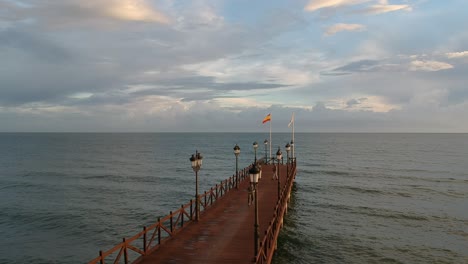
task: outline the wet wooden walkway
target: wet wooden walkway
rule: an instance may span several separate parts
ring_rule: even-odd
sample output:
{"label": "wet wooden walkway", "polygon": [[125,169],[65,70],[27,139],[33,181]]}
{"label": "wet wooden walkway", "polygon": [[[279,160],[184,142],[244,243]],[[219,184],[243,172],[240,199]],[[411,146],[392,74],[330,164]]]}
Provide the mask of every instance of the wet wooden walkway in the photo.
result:
{"label": "wet wooden walkway", "polygon": [[[170,212],[170,218],[159,219],[157,223],[123,242],[107,252],[100,252],[100,256],[89,263],[108,263],[106,256],[119,253],[113,263],[136,263],[140,264],[159,263],[270,263],[275,249],[277,237],[286,211],[292,185],[296,173],[295,162],[288,165],[284,164],[279,166],[281,200],[278,200],[278,181],[272,179],[273,173],[273,165],[262,164],[262,176],[258,184],[258,207],[260,243],[258,255],[254,254],[254,222],[255,204],[248,206],[248,194],[249,178],[246,174],[247,168],[243,170],[242,177],[239,186],[235,189],[234,178],[228,178],[222,194],[223,187],[216,185],[216,189],[204,194],[201,202],[203,206],[199,221],[194,221],[194,201],[179,209],[179,213]],[[133,261],[129,261],[129,251],[133,253],[137,252],[141,255]],[[143,238],[142,250],[131,244]],[[165,232],[170,235],[165,238],[159,237]],[[163,224],[170,220],[169,228]],[[215,197],[215,201],[211,200]]]}

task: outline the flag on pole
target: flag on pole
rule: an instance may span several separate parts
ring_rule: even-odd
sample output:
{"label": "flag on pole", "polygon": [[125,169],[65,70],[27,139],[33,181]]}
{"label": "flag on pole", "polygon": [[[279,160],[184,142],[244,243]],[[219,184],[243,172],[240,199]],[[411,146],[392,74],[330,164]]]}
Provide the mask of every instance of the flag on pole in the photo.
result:
{"label": "flag on pole", "polygon": [[294,122],[294,114],[293,112],[292,117],[288,125],[289,128]]}
{"label": "flag on pole", "polygon": [[271,121],[271,114],[269,114],[263,119],[262,124],[263,124],[267,122]]}

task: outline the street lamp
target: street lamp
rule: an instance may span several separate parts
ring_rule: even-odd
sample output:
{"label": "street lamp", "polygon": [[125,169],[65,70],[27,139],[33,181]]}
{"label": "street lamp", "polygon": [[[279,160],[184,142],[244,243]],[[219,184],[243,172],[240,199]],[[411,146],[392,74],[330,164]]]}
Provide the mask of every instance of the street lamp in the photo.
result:
{"label": "street lamp", "polygon": [[288,142],[285,146],[285,148],[287,152],[287,179],[289,176],[289,154],[291,147],[291,146]]}
{"label": "street lamp", "polygon": [[280,147],[278,147],[278,150],[276,154],[277,162],[278,166],[277,167],[278,185],[278,201],[280,198],[280,170],[279,165],[280,167],[280,161],[282,158],[282,153],[280,149]]}
{"label": "street lamp", "polygon": [[195,200],[196,202],[195,207],[196,221],[200,220],[199,219],[200,210],[199,205],[198,185],[198,172],[201,168],[202,164],[202,160],[203,158],[199,152],[197,150],[196,153],[192,155],[190,159],[191,163],[191,165],[195,173],[196,179],[196,189]]}
{"label": "street lamp", "polygon": [[253,144],[253,146],[255,154],[255,165],[257,160],[256,155],[256,151],[258,147],[258,143],[255,141]]}
{"label": "street lamp", "polygon": [[287,152],[287,163],[289,163],[289,153],[291,149],[291,146],[288,142],[285,146],[285,148]]}
{"label": "street lamp", "polygon": [[240,147],[236,144],[234,148],[234,152],[236,159],[236,189],[238,189],[239,180],[238,175],[238,157],[240,153]]}
{"label": "street lamp", "polygon": [[268,141],[267,139],[264,140],[265,150],[265,163],[268,164],[267,150],[267,146],[269,142]]}
{"label": "street lamp", "polygon": [[260,171],[258,167],[255,162],[251,169],[249,171],[250,180],[250,184],[253,186],[252,191],[254,192],[255,198],[255,210],[254,231],[254,250],[255,254],[254,257],[256,257],[258,253],[259,241],[259,230],[258,209],[258,196],[257,198],[258,190],[258,182]]}

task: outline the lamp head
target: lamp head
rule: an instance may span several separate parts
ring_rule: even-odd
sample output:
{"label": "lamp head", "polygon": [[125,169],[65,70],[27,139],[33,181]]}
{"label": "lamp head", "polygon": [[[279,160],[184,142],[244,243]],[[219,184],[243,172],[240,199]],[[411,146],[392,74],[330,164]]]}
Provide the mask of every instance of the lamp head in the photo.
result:
{"label": "lamp head", "polygon": [[282,157],[282,153],[279,147],[278,146],[278,151],[276,153],[277,160],[281,160]]}
{"label": "lamp head", "polygon": [[240,147],[236,144],[234,148],[234,153],[237,157],[240,153]]}
{"label": "lamp head", "polygon": [[256,149],[258,148],[258,143],[255,141],[253,144],[253,148]]}

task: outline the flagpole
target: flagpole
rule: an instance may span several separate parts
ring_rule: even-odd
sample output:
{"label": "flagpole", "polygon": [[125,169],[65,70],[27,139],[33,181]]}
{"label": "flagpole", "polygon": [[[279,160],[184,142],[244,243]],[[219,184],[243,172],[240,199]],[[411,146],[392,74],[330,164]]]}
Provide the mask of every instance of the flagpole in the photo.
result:
{"label": "flagpole", "polygon": [[[294,159],[295,156],[295,149],[296,143],[294,137],[294,132],[295,120],[293,119],[292,135],[292,139],[294,143],[293,147],[293,151],[292,155]],[[293,116],[294,118],[294,114],[293,112]]]}
{"label": "flagpole", "polygon": [[292,145],[292,158],[296,157],[295,156],[295,144],[294,133],[295,119],[294,112],[293,112],[290,123],[288,124],[288,128],[292,123],[292,142],[290,143],[294,143],[290,145]]}
{"label": "flagpole", "polygon": [[272,141],[271,134],[272,128],[272,124],[271,126],[272,121],[270,119],[270,143],[269,145],[270,149],[269,150],[270,154],[269,152],[270,159],[272,156],[271,151]]}

